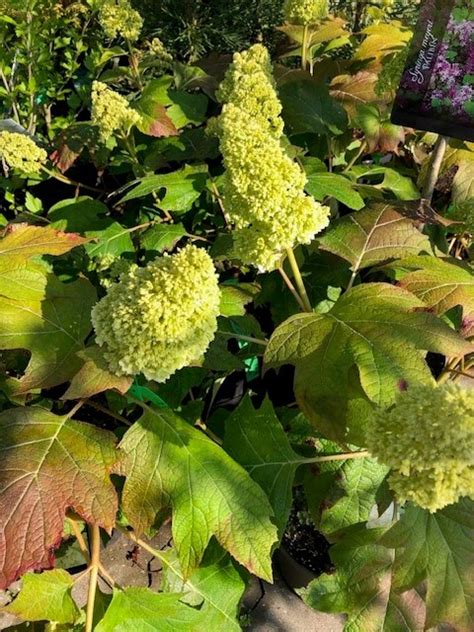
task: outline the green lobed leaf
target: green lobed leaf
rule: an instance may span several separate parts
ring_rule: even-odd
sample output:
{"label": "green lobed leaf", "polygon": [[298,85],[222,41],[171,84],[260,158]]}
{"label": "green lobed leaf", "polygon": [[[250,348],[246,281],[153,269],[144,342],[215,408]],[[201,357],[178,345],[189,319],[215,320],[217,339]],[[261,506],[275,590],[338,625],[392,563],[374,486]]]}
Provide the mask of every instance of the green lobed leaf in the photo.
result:
{"label": "green lobed leaf", "polygon": [[361,211],[348,215],[334,222],[319,241],[321,248],[350,262],[354,272],[396,258],[431,250],[429,238],[421,233],[414,225],[412,221],[404,217],[389,203],[375,203]]}
{"label": "green lobed leaf", "polygon": [[0,244],[0,266],[4,267],[8,264],[11,268],[12,263],[24,262],[34,256],[43,255],[61,255],[80,245],[84,244],[87,240],[74,233],[68,233],[57,230],[51,227],[42,227],[25,224],[10,224],[4,232]]}
{"label": "green lobed leaf", "polygon": [[141,114],[142,120],[138,127],[143,133],[158,137],[174,136],[181,129],[190,124],[198,125],[204,122],[208,104],[208,99],[205,95],[198,93],[190,93],[180,90],[171,89],[173,78],[168,75],[152,80],[145,86],[139,100],[135,102],[134,106]]}
{"label": "green lobed leaf", "polygon": [[156,204],[164,210],[178,212],[184,212],[190,209],[192,205],[199,197],[206,186],[208,171],[206,165],[199,165],[191,166],[185,165],[183,168],[175,172],[167,174],[158,174],[141,178],[136,186],[129,191],[120,201],[120,203],[139,198],[144,197],[154,192],[158,192],[162,189],[166,189],[166,195]]}
{"label": "green lobed leaf", "polygon": [[54,227],[71,230],[84,234],[88,239],[84,247],[89,257],[99,257],[108,254],[119,257],[123,253],[135,252],[129,229],[124,227],[113,219],[107,216],[108,208],[102,203],[86,196],[78,198],[61,200],[49,210],[48,215],[52,222]]}
{"label": "green lobed leaf", "polygon": [[309,584],[308,588],[301,593],[306,604],[317,610],[330,613],[345,613],[348,617],[344,627],[344,632],[423,632],[425,628],[425,611],[423,601],[414,589],[399,595],[394,589],[392,573],[393,552],[380,545],[379,541],[384,531],[380,529],[367,530],[364,525],[354,525],[331,549],[331,558],[337,570],[334,574],[324,574]]}
{"label": "green lobed leaf", "polygon": [[55,549],[60,545],[66,510],[71,508],[90,524],[99,525],[110,531],[114,525],[117,508],[116,492],[109,478],[109,473],[116,458],[115,439],[112,434],[88,424],[72,420],[65,416],[58,416],[40,407],[10,409],[0,413],[0,513],[2,517],[2,529],[0,533],[0,588],[5,588],[26,571],[52,567]]}
{"label": "green lobed leaf", "polygon": [[271,521],[273,513],[267,498],[261,489],[248,475],[243,468],[234,461],[216,444],[169,409],[154,410],[143,404],[144,414],[126,433],[120,445],[121,458],[115,471],[127,477],[123,492],[123,510],[130,523],[139,534],[151,528],[159,510],[171,506],[173,513],[172,530],[173,538],[184,574],[188,576],[199,564],[212,536],[243,565],[255,574],[266,579],[271,579],[271,551],[276,539],[276,528]]}
{"label": "green lobed leaf", "polygon": [[217,632],[221,630],[236,631],[241,629],[237,619],[240,603],[245,587],[245,582],[227,554],[213,541],[207,550],[201,565],[186,580],[182,575],[177,558],[172,551],[163,554],[163,572],[161,588],[164,592],[160,594],[141,588],[129,588],[122,592],[115,591],[113,600],[104,617],[95,630],[99,632],[135,630],[146,630],[199,632],[204,629]]}
{"label": "green lobed leaf", "polygon": [[304,166],[307,177],[306,191],[318,201],[323,202],[327,197],[332,197],[344,204],[349,208],[359,210],[365,206],[365,202],[359,193],[354,189],[354,185],[349,178],[342,175],[328,172],[324,163],[315,158],[309,158],[304,160]]}
{"label": "green lobed leaf", "polygon": [[184,578],[174,549],[166,553],[167,561],[163,566],[163,573],[160,588],[164,593],[177,592],[182,594],[181,601],[195,607],[200,607],[202,616],[205,617],[207,627],[211,630],[241,630],[240,626],[237,620],[241,598],[245,589],[245,582],[229,555],[220,548],[216,541],[212,540],[205,554],[201,564],[188,579]]}
{"label": "green lobed leaf", "polygon": [[12,603],[2,609],[3,611],[17,616],[26,621],[51,621],[59,623],[74,623],[78,619],[80,612],[71,595],[74,584],[74,579],[67,571],[60,569],[55,569],[38,574],[32,573],[25,574],[22,579],[22,586],[19,594]]}
{"label": "green lobed leaf", "polygon": [[242,316],[246,314],[245,306],[250,303],[252,303],[255,297],[260,292],[260,286],[256,283],[238,283],[224,284],[226,283],[220,285],[221,296],[220,309],[220,315],[229,317],[232,316]]}
{"label": "green lobed leaf", "polygon": [[366,522],[369,518],[371,511],[375,505],[378,492],[389,470],[372,458],[348,459],[338,471],[338,475],[329,495],[325,499],[325,508],[323,509],[319,527],[324,534],[328,535],[357,523]]}
{"label": "green lobed leaf", "polygon": [[365,398],[382,407],[390,406],[400,388],[413,383],[433,383],[433,378],[424,358],[426,350],[449,356],[462,356],[472,351],[472,346],[435,316],[424,309],[423,303],[407,291],[387,284],[373,283],[355,287],[345,293],[326,314],[300,314],[291,318],[277,328],[266,349],[265,361],[270,367],[290,363],[296,365],[295,388],[296,398],[303,412],[329,439],[342,440],[346,436],[351,414]]}
{"label": "green lobed leaf", "polygon": [[112,601],[104,617],[95,628],[95,632],[128,632],[132,630],[136,632],[187,632],[198,631],[205,624],[199,611],[182,603],[180,594],[158,594],[146,588],[135,588],[131,587],[121,591],[115,588]]}
{"label": "green lobed leaf", "polygon": [[348,122],[346,113],[342,106],[331,96],[326,85],[311,79],[302,79],[286,83],[279,87],[279,95],[283,108],[282,114],[289,134],[298,134],[309,133],[325,135],[336,135],[341,134],[346,130]]}
{"label": "green lobed leaf", "polygon": [[275,414],[270,399],[265,399],[261,407],[257,411],[253,406],[248,396],[243,399],[238,408],[229,417],[226,423],[226,428],[224,448],[235,460],[243,466],[266,493],[272,506],[281,537],[287,524],[292,502],[292,490],[295,473],[298,466],[306,461],[293,451],[281,424]]}
{"label": "green lobed leaf", "polygon": [[[411,178],[400,173],[394,169],[384,167],[357,165],[350,170],[349,175],[355,178],[358,183],[361,178],[370,183],[365,185],[358,184],[360,190],[364,187],[371,191],[387,191],[394,194],[397,199],[405,201],[420,200],[420,193],[417,187]],[[382,182],[377,182],[382,177]]]}
{"label": "green lobed leaf", "polygon": [[163,252],[163,251],[172,249],[180,239],[186,235],[186,230],[181,222],[176,224],[160,224],[152,226],[140,235],[140,243],[142,248],[149,251]]}
{"label": "green lobed leaf", "polygon": [[25,349],[32,354],[24,375],[20,378],[4,378],[4,385],[9,392],[19,394],[25,393],[33,389],[51,387],[67,381],[80,369],[81,362],[75,354],[82,349],[84,340],[91,330],[90,313],[96,298],[95,288],[84,278],[65,285],[52,275],[48,275],[45,285],[44,296],[39,298],[37,292],[32,292],[32,299],[22,298],[18,300],[0,295],[0,349]]}
{"label": "green lobed leaf", "polygon": [[425,579],[427,584],[426,604],[427,608],[427,629],[445,623],[453,626],[460,632],[470,632],[474,627],[474,546],[474,500],[464,499],[433,514],[416,506],[408,505],[401,518],[383,538],[381,543],[396,550],[394,570],[394,581],[396,589],[402,591],[419,586]]}
{"label": "green lobed leaf", "polygon": [[454,307],[459,306],[463,307],[463,335],[470,336],[474,334],[474,270],[469,264],[452,259],[442,259],[424,256],[406,258],[394,263],[391,267],[404,270],[401,280],[400,285],[420,298],[427,306],[435,311],[438,315],[442,315]]}

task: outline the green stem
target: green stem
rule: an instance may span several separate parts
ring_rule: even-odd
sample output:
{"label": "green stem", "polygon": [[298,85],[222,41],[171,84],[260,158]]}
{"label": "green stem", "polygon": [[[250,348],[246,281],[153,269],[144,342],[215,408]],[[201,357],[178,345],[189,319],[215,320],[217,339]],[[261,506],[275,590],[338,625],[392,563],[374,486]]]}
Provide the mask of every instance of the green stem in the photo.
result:
{"label": "green stem", "polygon": [[100,530],[98,526],[92,526],[90,529],[90,573],[88,595],[86,613],[85,632],[92,632],[93,628],[93,622],[95,598],[96,594],[100,563]]}
{"label": "green stem", "polygon": [[287,249],[287,256],[295,279],[296,285],[304,307],[304,310],[308,312],[312,312],[312,308],[298,265],[296,258],[292,249]]}
{"label": "green stem", "polygon": [[53,171],[43,166],[42,165],[42,170],[51,177],[63,183],[80,188],[93,192],[102,194],[105,192],[98,188],[89,186],[79,182],[71,179],[64,175]]}
{"label": "green stem", "polygon": [[293,284],[291,280],[286,273],[281,265],[277,268],[285,283],[297,302],[302,311],[306,311],[305,306],[301,298]]}
{"label": "green stem", "polygon": [[234,338],[240,340],[251,343],[254,343],[263,346],[267,346],[268,342],[265,340],[248,336],[218,330],[216,333],[220,335],[226,336],[230,338]]}
{"label": "green stem", "polygon": [[[273,465],[305,465],[328,462],[343,461],[353,459],[366,458],[370,456],[369,451],[361,451],[357,452],[352,452],[329,455],[323,455],[310,458],[303,458],[277,463],[273,463]],[[246,466],[252,470],[262,467],[268,466],[268,463],[258,463],[257,465]]]}
{"label": "green stem", "polygon": [[308,43],[309,29],[309,25],[304,25],[303,35],[302,52],[301,59],[302,69],[307,70],[308,63],[309,41]]}
{"label": "green stem", "polygon": [[423,186],[422,198],[431,204],[438,179],[444,158],[448,145],[448,138],[440,135],[434,147],[427,173]]}
{"label": "green stem", "polygon": [[349,163],[342,173],[345,174],[349,172],[355,165],[357,162],[362,156],[366,150],[367,148],[367,142],[363,141],[359,150]]}

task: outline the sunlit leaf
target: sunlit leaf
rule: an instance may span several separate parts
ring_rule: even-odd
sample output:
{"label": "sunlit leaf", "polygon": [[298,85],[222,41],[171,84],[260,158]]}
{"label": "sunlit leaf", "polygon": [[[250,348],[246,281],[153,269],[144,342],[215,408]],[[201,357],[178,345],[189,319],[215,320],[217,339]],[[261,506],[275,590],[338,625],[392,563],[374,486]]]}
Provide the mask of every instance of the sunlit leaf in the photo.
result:
{"label": "sunlit leaf", "polygon": [[110,530],[114,526],[117,507],[117,497],[109,478],[109,473],[116,458],[115,440],[112,434],[87,424],[54,414],[40,407],[10,409],[0,413],[0,513],[3,519],[0,534],[0,587],[5,588],[26,571],[52,567],[54,560],[54,550],[61,542],[65,512],[70,508],[91,524],[98,525]]}
{"label": "sunlit leaf", "polygon": [[271,523],[272,509],[263,491],[248,475],[243,468],[234,461],[216,444],[198,430],[192,427],[169,409],[155,410],[144,406],[144,414],[126,433],[120,445],[122,457],[115,471],[127,477],[123,492],[123,510],[130,523],[139,534],[150,529],[160,509],[171,506],[173,511],[172,534],[183,571],[187,577],[199,564],[210,539],[214,535],[222,546],[250,571],[264,578],[271,578],[270,552],[276,540],[276,527]]}

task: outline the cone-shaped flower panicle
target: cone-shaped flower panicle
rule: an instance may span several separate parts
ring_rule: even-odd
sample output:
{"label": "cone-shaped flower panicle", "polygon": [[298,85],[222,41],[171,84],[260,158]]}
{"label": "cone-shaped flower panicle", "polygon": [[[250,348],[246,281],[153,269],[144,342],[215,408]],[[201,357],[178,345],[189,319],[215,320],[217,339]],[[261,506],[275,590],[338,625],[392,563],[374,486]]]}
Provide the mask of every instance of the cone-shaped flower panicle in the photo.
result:
{"label": "cone-shaped flower panicle", "polygon": [[132,8],[128,0],[103,0],[99,10],[99,21],[107,38],[114,39],[120,36],[132,42],[137,40],[143,25],[143,20],[139,13]]}
{"label": "cone-shaped flower panicle", "polygon": [[257,44],[244,53],[237,53],[218,92],[218,98],[224,104],[222,112],[214,126],[218,135],[226,169],[224,177],[224,205],[235,228],[234,237],[234,251],[244,263],[256,266],[262,270],[269,271],[276,268],[286,250],[300,244],[308,244],[328,223],[329,209],[322,206],[304,192],[306,177],[299,165],[289,156],[283,144],[283,122],[281,118],[281,106],[277,94],[268,52],[264,46]]}
{"label": "cone-shaped flower panicle", "polygon": [[163,382],[176,371],[201,359],[215,335],[220,304],[220,293],[217,276],[212,260],[205,251],[189,244],[176,254],[155,259],[145,267],[134,266],[109,288],[107,295],[97,303],[92,312],[92,319],[98,344],[102,346],[111,371],[119,375],[132,375],[143,373],[147,379]]}
{"label": "cone-shaped flower panicle", "polygon": [[0,155],[8,166],[19,171],[27,174],[39,172],[43,163],[47,160],[47,152],[38,146],[28,135],[15,132],[2,131],[0,134]]}
{"label": "cone-shaped flower panicle", "polygon": [[328,0],[285,0],[284,7],[284,15],[287,22],[294,24],[309,25],[328,16]]}
{"label": "cone-shaped flower panicle", "polygon": [[395,404],[391,409],[376,414],[370,426],[367,439],[370,452],[381,462],[392,468],[389,484],[401,502],[410,501],[432,512],[456,502],[463,496],[474,498],[474,391],[464,389],[453,382],[436,388],[429,386],[414,386],[399,394]]}
{"label": "cone-shaped flower panicle", "polygon": [[105,84],[95,80],[92,87],[92,122],[99,127],[101,139],[105,142],[115,131],[121,131],[127,135],[132,126],[138,124],[141,118],[138,112],[131,108],[128,101],[121,95],[112,90]]}

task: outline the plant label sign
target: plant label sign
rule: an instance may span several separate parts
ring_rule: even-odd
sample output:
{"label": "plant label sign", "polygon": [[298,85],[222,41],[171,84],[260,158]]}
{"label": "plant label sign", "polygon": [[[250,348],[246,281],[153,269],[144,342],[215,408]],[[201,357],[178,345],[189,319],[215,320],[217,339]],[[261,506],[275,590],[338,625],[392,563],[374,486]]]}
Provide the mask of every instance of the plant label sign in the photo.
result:
{"label": "plant label sign", "polygon": [[465,140],[474,141],[474,0],[424,0],[392,114],[392,121],[396,124],[407,126]]}

